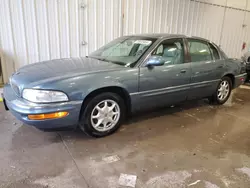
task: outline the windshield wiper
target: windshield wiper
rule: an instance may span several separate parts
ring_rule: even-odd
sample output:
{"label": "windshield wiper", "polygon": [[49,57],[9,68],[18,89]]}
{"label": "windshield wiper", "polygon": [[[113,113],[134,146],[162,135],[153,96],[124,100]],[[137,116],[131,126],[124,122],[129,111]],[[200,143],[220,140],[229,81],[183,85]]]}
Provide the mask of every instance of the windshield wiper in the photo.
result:
{"label": "windshield wiper", "polygon": [[122,62],[116,61],[112,61],[105,59],[107,58],[103,58],[92,56],[88,56],[89,58],[93,58],[98,60],[107,62],[117,64],[123,66],[124,66],[126,65]]}
{"label": "windshield wiper", "polygon": [[119,65],[124,66],[126,65],[122,62],[116,61],[108,61],[111,63],[112,63]]}
{"label": "windshield wiper", "polygon": [[90,58],[96,59],[102,61],[108,61],[104,58],[101,58],[93,56],[87,56]]}

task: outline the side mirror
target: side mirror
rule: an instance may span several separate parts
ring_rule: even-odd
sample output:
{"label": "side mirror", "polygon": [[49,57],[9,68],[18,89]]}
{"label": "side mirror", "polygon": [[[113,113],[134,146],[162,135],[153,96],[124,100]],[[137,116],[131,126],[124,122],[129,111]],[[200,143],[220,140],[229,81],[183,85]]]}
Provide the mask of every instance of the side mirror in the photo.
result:
{"label": "side mirror", "polygon": [[160,66],[164,65],[165,61],[164,60],[161,56],[150,56],[147,60],[146,66],[149,67],[156,66]]}

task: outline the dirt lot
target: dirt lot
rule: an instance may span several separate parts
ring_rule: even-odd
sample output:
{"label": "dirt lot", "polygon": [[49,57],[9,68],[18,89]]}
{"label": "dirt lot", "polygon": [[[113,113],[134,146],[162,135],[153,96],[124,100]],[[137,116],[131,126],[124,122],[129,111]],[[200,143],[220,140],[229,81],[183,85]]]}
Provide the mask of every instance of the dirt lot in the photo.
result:
{"label": "dirt lot", "polygon": [[35,188],[77,188],[84,187],[103,188],[122,187],[118,182],[121,173],[137,175],[136,187],[155,187],[159,188],[166,187],[205,187],[209,188],[226,187],[250,187],[250,88],[245,86],[234,91],[231,100],[224,106],[211,106],[205,101],[192,101],[175,107],[171,107],[152,112],[145,112],[130,119],[116,134],[100,139],[89,138],[79,131],[57,132],[42,132],[29,126],[23,125],[19,122],[8,112],[4,111],[2,103],[0,105],[0,187]]}

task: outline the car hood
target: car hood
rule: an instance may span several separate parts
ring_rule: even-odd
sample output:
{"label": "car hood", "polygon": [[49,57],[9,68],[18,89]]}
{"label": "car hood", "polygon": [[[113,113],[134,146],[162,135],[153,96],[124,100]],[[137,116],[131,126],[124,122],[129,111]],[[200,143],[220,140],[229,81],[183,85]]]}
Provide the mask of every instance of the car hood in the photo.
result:
{"label": "car hood", "polygon": [[68,58],[66,59],[60,59],[52,60],[36,63],[29,65],[25,66],[12,75],[11,80],[11,84],[17,85],[18,87],[22,87],[30,84],[33,85],[46,82],[46,81],[61,80],[61,79],[73,77],[85,74],[102,72],[105,71],[110,71],[125,68],[120,65],[91,58]]}

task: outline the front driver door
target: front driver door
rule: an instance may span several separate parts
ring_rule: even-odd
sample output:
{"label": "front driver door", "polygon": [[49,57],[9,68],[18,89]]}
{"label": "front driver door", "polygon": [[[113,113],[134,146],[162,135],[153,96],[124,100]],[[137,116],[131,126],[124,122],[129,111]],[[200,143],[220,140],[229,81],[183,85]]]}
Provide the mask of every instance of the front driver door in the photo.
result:
{"label": "front driver door", "polygon": [[[161,42],[153,51],[149,57],[140,68],[139,83],[140,107],[151,107],[163,105],[169,105],[186,100],[188,95],[191,74],[190,63],[187,63],[185,47],[183,39],[179,38],[175,39],[167,39]],[[153,57],[157,57],[162,58],[164,63],[160,66],[147,66],[147,62]]]}

